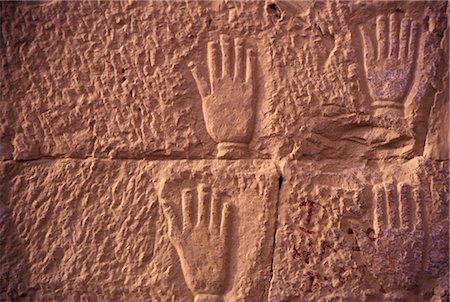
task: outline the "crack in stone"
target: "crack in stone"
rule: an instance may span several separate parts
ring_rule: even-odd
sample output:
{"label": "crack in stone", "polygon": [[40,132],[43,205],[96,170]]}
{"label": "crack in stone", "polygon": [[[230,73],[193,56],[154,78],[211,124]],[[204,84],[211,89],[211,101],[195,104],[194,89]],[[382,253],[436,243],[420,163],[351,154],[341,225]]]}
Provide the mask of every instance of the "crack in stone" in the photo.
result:
{"label": "crack in stone", "polygon": [[[263,294],[264,298],[267,294],[267,301],[269,301],[270,289],[272,284],[274,264],[274,259],[276,244],[276,239],[278,228],[279,212],[279,208],[281,196],[282,187],[283,183],[283,177],[280,172],[279,178],[278,191],[277,196],[276,209],[275,213],[276,217],[274,228],[272,247],[272,256],[270,268],[270,278],[268,284],[268,288],[266,288]],[[277,168],[278,170],[278,165]]]}

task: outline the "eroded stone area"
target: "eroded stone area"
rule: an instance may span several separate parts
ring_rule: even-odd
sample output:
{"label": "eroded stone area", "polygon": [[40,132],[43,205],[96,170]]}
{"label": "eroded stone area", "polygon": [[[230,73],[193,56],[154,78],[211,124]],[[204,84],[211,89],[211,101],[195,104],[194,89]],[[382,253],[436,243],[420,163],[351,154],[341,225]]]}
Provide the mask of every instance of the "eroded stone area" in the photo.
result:
{"label": "eroded stone area", "polygon": [[208,302],[269,301],[449,301],[449,166],[448,4],[444,1],[190,1],[37,1],[0,3],[1,38],[0,43],[0,301],[185,301]]}
{"label": "eroded stone area", "polygon": [[[158,204],[156,192],[152,184],[156,166],[133,162],[89,161],[70,160],[50,161],[44,160],[36,162],[3,165],[2,196],[2,249],[7,253],[2,253],[2,299],[11,300],[29,299],[33,301],[83,299],[94,300],[159,299],[157,292],[143,288],[159,288],[158,292],[171,291],[173,295],[182,297],[189,294],[181,283],[173,287],[165,282],[163,274],[156,272],[165,271],[166,276],[176,276],[179,272],[170,265],[176,257],[166,236],[166,226]],[[160,256],[160,261],[154,261]]]}
{"label": "eroded stone area", "polygon": [[270,301],[285,301],[291,299],[302,301],[315,301],[332,297],[349,301],[424,301],[430,299],[440,301],[449,295],[441,289],[447,287],[448,270],[448,165],[418,158],[404,163],[383,163],[378,161],[356,165],[346,161],[301,162],[288,162],[284,167],[286,185],[282,188],[279,210],[279,218],[274,259],[274,274],[271,285]]}
{"label": "eroded stone area", "polygon": [[[436,120],[446,121],[442,99],[447,105],[448,41],[446,2],[321,2],[276,1],[272,3],[223,1],[155,2],[52,2],[2,3],[2,99],[1,156],[10,159],[34,159],[44,157],[170,158],[215,158],[218,152],[216,143],[245,143],[245,152],[238,157],[264,158],[295,157],[333,158],[350,157],[365,158],[410,157],[422,154],[427,136],[447,136],[448,128],[433,126]],[[448,158],[448,144],[442,144],[441,151]],[[222,132],[231,122],[233,130]],[[432,107],[433,120],[427,120]],[[244,80],[251,75],[253,83]]]}
{"label": "eroded stone area", "polygon": [[214,295],[231,299],[259,301],[267,299],[269,285],[275,228],[278,185],[278,174],[274,164],[269,161],[237,161],[230,163],[223,161],[193,161],[150,162],[146,161],[68,160],[44,161],[17,164],[12,163],[2,164],[1,241],[5,251],[0,259],[2,263],[2,299],[62,300],[75,299],[102,300],[120,300],[191,301],[193,296]]}

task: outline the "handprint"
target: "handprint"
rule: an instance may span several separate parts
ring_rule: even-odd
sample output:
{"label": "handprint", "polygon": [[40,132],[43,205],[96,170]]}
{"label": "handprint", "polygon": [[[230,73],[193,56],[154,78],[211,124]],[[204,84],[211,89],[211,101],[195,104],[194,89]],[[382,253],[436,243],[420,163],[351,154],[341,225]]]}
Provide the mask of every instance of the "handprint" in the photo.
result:
{"label": "handprint", "polygon": [[[253,134],[254,120],[254,90],[253,81],[255,58],[252,49],[247,49],[245,57],[242,38],[235,38],[234,43],[234,60],[232,56],[232,48],[228,36],[220,35],[221,55],[221,68],[220,66],[216,42],[208,42],[207,57],[209,72],[209,84],[191,61],[189,65],[201,96],[203,112],[207,131],[212,138],[218,145],[218,158],[239,158],[246,155],[248,146]],[[231,63],[234,62],[234,69]]]}
{"label": "handprint", "polygon": [[411,77],[414,69],[417,35],[419,24],[406,17],[402,19],[400,27],[396,14],[392,13],[389,18],[389,31],[387,17],[383,15],[377,17],[376,21],[377,55],[375,52],[369,32],[365,28],[360,28],[364,47],[364,62],[370,94],[374,101],[373,106],[376,114],[384,110],[403,110],[403,102],[411,82]]}
{"label": "handprint", "polygon": [[424,239],[423,219],[420,202],[420,191],[416,189],[412,190],[409,185],[403,183],[396,186],[392,183],[385,188],[378,186],[375,190],[375,204],[373,216],[373,227],[363,231],[361,226],[353,222],[354,233],[368,269],[378,281],[383,292],[393,293],[397,290],[408,289],[415,284],[417,276],[421,268]]}
{"label": "handprint", "polygon": [[[228,274],[229,243],[231,227],[231,205],[227,203],[221,204],[217,195],[206,189],[204,185],[199,185],[197,189],[197,197],[195,198],[191,189],[183,190],[181,196],[181,213],[175,212],[174,205],[166,201],[162,201],[163,210],[169,224],[169,237],[178,253],[186,283],[195,296],[195,302],[223,301],[222,295],[225,291]],[[182,216],[182,220],[178,221],[179,214]]]}

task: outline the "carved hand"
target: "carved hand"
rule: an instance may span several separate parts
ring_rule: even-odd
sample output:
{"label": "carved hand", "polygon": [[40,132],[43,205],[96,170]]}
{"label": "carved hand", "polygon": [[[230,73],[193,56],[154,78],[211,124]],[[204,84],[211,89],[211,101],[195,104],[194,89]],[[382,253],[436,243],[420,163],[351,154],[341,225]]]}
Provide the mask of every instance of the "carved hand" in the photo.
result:
{"label": "carved hand", "polygon": [[178,223],[177,219],[180,215],[175,214],[174,207],[164,200],[162,203],[165,215],[169,223],[169,238],[176,249],[179,257],[186,282],[191,291],[196,295],[196,301],[223,301],[221,296],[225,291],[228,274],[229,240],[231,225],[231,207],[229,203],[221,204],[214,193],[211,199],[211,194],[202,184],[197,187],[197,198],[195,198],[190,189],[183,190],[181,196],[181,209],[182,223]]}
{"label": "carved hand", "polygon": [[369,32],[365,28],[360,28],[363,40],[364,50],[364,62],[370,94],[374,101],[373,106],[375,109],[403,109],[403,102],[411,82],[411,77],[414,65],[416,46],[417,34],[419,26],[415,21],[411,22],[409,18],[404,17],[400,26],[395,14],[391,14],[389,18],[389,31],[386,16],[382,15],[377,17],[376,22],[377,54],[375,52]]}
{"label": "carved hand", "polygon": [[[232,48],[228,36],[220,35],[221,63],[220,65],[216,42],[208,42],[207,56],[210,85],[192,62],[189,64],[202,99],[202,107],[207,131],[214,141],[218,143],[218,158],[237,158],[245,156],[247,152],[247,146],[253,136],[254,118],[254,94],[253,77],[255,61],[255,56],[251,49],[247,49],[245,58],[242,38],[234,39],[234,60],[232,56]],[[234,69],[232,65],[234,61]]]}
{"label": "carved hand", "polygon": [[422,256],[424,245],[424,233],[419,190],[412,191],[408,184],[400,184],[397,189],[393,183],[384,188],[380,186],[375,189],[376,201],[373,218],[373,229],[363,230],[360,225],[353,224],[357,240],[368,269],[379,282],[382,289],[387,292],[398,290],[408,289],[415,284],[417,276],[421,268]]}

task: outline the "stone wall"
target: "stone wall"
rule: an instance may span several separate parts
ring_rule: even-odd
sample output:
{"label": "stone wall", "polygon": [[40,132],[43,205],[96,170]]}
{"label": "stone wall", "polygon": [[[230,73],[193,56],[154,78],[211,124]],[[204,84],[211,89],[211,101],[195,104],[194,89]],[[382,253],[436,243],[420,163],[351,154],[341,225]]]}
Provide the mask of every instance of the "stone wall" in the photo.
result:
{"label": "stone wall", "polygon": [[34,2],[1,2],[0,239],[0,301],[328,301],[448,301],[449,255],[449,105],[447,1],[424,2],[256,1],[80,2],[38,1]]}

